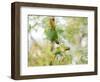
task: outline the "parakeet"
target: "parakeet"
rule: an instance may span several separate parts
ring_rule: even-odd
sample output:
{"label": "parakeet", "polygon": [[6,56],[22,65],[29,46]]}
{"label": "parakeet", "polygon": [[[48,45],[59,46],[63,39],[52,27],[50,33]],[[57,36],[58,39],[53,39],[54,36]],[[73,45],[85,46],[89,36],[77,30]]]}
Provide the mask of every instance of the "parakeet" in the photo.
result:
{"label": "parakeet", "polygon": [[[49,29],[48,27],[45,31],[47,39],[49,39],[51,42],[52,46],[51,47],[51,51],[53,51],[55,55],[59,55],[57,54],[62,55],[63,52],[67,50],[69,50],[71,49],[64,46],[66,45],[62,44],[64,45],[60,44],[58,32],[59,34],[62,33],[63,31],[59,29],[59,31],[56,26],[55,16],[54,18],[53,16],[49,18]],[[54,48],[54,44],[58,44],[60,46],[56,48]],[[60,32],[61,33],[59,33],[59,32]]]}
{"label": "parakeet", "polygon": [[70,50],[70,48],[65,46],[64,44],[60,44],[59,47],[58,46],[55,50],[55,55],[62,55],[62,53],[64,53],[66,51]]}
{"label": "parakeet", "polygon": [[58,38],[58,34],[56,30],[55,19],[54,17],[50,17],[49,20],[50,27],[48,29],[47,28],[45,32],[47,37],[51,42],[55,42],[55,43],[59,44]]}

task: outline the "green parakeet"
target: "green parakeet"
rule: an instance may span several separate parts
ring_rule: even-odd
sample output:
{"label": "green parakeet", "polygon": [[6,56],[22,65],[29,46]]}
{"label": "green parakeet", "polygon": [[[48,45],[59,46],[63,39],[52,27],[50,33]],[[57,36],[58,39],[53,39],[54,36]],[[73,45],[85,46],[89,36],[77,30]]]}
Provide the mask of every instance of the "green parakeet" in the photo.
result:
{"label": "green parakeet", "polygon": [[45,32],[47,39],[48,39],[52,42],[56,42],[58,44],[59,43],[58,38],[58,34],[56,30],[55,19],[54,17],[50,17],[49,21],[50,25],[50,27],[45,30]]}
{"label": "green parakeet", "polygon": [[65,51],[70,50],[70,48],[65,46],[64,44],[60,44],[59,47],[58,46],[55,50],[55,55],[62,55]]}

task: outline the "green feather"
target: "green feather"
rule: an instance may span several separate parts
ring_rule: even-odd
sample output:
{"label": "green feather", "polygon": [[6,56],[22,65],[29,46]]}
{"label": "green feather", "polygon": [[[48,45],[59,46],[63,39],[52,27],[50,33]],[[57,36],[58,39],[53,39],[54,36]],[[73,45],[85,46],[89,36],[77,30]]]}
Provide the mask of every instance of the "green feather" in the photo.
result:
{"label": "green feather", "polygon": [[52,42],[56,42],[58,39],[58,35],[56,31],[56,30],[51,29],[47,29],[45,32],[47,39],[48,39]]}

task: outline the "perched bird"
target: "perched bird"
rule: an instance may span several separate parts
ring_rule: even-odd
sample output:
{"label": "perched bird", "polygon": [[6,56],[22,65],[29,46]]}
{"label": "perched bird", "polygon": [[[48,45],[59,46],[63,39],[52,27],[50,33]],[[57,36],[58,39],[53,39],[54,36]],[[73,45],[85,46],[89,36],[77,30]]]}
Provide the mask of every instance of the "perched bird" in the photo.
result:
{"label": "perched bird", "polygon": [[55,50],[55,55],[62,55],[65,51],[69,51],[70,49],[70,48],[65,46],[64,44],[60,44]]}
{"label": "perched bird", "polygon": [[50,27],[45,31],[46,33],[47,38],[52,42],[59,44],[58,38],[58,34],[56,30],[55,18],[54,17],[50,17],[49,20]]}
{"label": "perched bird", "polygon": [[[69,47],[65,47],[64,43],[63,46],[60,42],[59,37],[56,26],[55,16],[54,18],[53,16],[49,18],[49,29],[48,27],[45,31],[47,39],[49,39],[51,42],[52,46],[51,47],[51,51],[53,51],[55,55],[62,54],[62,52],[69,50],[71,49]],[[59,46],[55,48],[53,47],[55,47],[54,44],[58,44]]]}

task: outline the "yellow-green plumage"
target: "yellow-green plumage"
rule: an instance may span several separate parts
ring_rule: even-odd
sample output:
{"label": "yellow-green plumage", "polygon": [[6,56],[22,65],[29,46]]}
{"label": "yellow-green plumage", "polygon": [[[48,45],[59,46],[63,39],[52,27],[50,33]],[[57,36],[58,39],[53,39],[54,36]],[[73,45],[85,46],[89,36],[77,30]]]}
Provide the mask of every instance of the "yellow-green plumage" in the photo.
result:
{"label": "yellow-green plumage", "polygon": [[56,30],[55,19],[54,17],[50,17],[49,21],[50,25],[50,28],[45,31],[47,38],[52,42],[58,42],[58,35]]}

